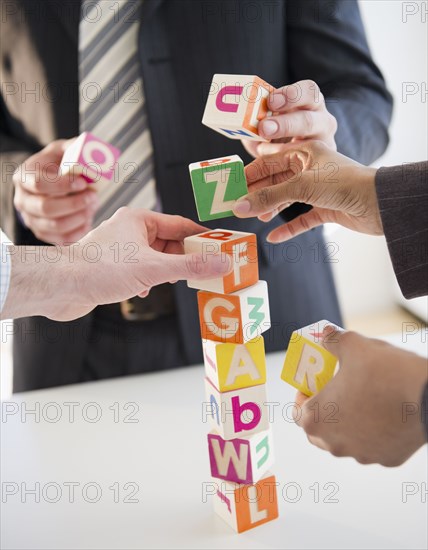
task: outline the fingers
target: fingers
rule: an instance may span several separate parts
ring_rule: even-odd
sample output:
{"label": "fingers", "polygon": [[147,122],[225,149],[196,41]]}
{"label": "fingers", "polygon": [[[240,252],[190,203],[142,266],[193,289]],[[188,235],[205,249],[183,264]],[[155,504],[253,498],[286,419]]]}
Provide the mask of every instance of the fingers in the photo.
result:
{"label": "fingers", "polygon": [[291,113],[269,117],[260,122],[260,132],[266,139],[275,139],[291,137],[310,138],[324,138],[325,134],[331,131],[336,132],[334,117],[326,111],[299,110]]}
{"label": "fingers", "polygon": [[63,217],[69,215],[85,210],[91,210],[95,211],[98,206],[99,202],[97,194],[91,190],[81,191],[83,192],[65,196],[54,196],[38,195],[30,193],[17,187],[15,194],[14,201],[15,206],[19,212],[33,216],[46,218],[50,219]]}
{"label": "fingers", "polygon": [[13,177],[15,186],[20,187],[31,193],[62,195],[85,189],[88,185],[86,181],[78,175],[71,173],[61,175],[59,171],[60,163],[65,150],[70,141],[62,140],[57,140],[46,147],[41,151],[31,157],[18,168]]}
{"label": "fingers", "polygon": [[265,187],[242,197],[234,203],[233,210],[234,214],[238,217],[245,218],[259,216],[273,212],[282,210],[287,203],[292,203],[297,201],[304,202],[302,189],[305,185],[297,186],[291,186],[286,182],[278,185]]}
{"label": "fingers", "polygon": [[312,80],[302,80],[290,85],[284,86],[276,90],[269,96],[268,103],[268,108],[274,112],[286,112],[301,108],[308,108],[312,110],[317,110],[325,108],[325,104],[324,97],[320,90],[319,86]]}
{"label": "fingers", "polygon": [[311,229],[326,223],[330,220],[322,209],[313,208],[313,209],[306,213],[299,216],[291,221],[276,228],[268,234],[267,241],[273,244],[277,244],[291,239]]}
{"label": "fingers", "polygon": [[181,216],[164,214],[141,209],[129,210],[132,215],[136,215],[139,221],[145,225],[147,229],[148,241],[150,245],[157,239],[178,241],[182,241],[186,237],[207,231],[207,228]]}
{"label": "fingers", "polygon": [[323,331],[322,344],[325,349],[337,357],[342,366],[345,355],[351,355],[356,353],[367,347],[369,340],[363,336],[351,331],[346,331],[338,327],[327,325]]}

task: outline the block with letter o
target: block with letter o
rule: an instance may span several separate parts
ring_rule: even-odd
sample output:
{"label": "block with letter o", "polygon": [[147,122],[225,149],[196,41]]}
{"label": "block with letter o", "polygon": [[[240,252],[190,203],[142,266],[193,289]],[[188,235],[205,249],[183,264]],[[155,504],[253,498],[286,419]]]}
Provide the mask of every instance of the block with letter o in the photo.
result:
{"label": "block with letter o", "polygon": [[84,132],[67,148],[63,156],[60,169],[63,174],[70,173],[74,175],[80,175],[90,183],[106,183],[112,180],[121,152],[117,148],[88,132]]}

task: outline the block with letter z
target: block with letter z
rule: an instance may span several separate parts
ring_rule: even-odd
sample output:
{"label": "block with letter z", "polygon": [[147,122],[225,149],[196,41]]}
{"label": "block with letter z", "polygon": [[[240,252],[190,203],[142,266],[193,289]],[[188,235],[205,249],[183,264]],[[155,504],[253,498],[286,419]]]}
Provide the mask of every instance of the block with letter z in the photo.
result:
{"label": "block with letter z", "polygon": [[236,200],[248,193],[243,161],[238,155],[229,155],[231,156],[193,163],[189,165],[189,169],[198,215],[199,221],[205,221],[232,216],[233,214],[232,210]]}

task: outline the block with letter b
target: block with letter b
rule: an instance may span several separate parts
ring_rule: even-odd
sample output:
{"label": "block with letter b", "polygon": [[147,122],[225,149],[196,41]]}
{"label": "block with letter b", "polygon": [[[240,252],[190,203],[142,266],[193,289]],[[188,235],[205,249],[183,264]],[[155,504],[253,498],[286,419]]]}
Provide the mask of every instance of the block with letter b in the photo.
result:
{"label": "block with letter b", "polygon": [[225,440],[214,430],[208,434],[208,446],[211,470],[211,475],[215,478],[223,479],[229,481],[246,484],[252,484],[257,482],[271,467],[274,461],[272,437],[272,431],[268,430],[252,435],[229,440]]}
{"label": "block with letter b", "polygon": [[252,285],[258,282],[259,278],[258,264],[257,243],[255,234],[217,229],[185,238],[184,243],[184,252],[202,254],[203,258],[215,254],[226,254],[230,256],[233,266],[233,271],[227,275],[220,277],[203,281],[188,280],[188,287],[224,294],[228,294]]}
{"label": "block with letter b", "polygon": [[277,483],[275,478],[272,474],[268,473],[255,484],[247,485],[224,481],[217,481],[216,492],[213,496],[214,500],[214,509],[216,513],[230,525],[233,529],[239,533],[246,531],[257,526],[275,519],[278,517],[278,510],[277,493],[276,489]]}
{"label": "block with letter b", "polygon": [[221,392],[225,392],[266,383],[266,365],[264,341],[263,336],[259,336],[254,339],[249,341],[244,344],[222,343],[207,340],[203,342],[203,351],[205,367],[205,373],[213,385]]}
{"label": "block with letter b", "polygon": [[108,183],[113,177],[116,166],[121,153],[119,149],[87,132],[84,132],[67,148],[63,156],[60,169],[62,174],[71,173],[74,175],[80,175],[90,183]]}
{"label": "block with letter b", "polygon": [[205,221],[232,216],[233,212],[232,210],[236,200],[248,193],[243,161],[238,155],[231,155],[231,156],[198,162],[193,163],[189,165],[189,169],[198,215],[199,221]]}
{"label": "block with letter b", "polygon": [[198,304],[202,339],[239,344],[245,343],[255,338],[270,328],[270,318],[267,283],[261,280],[252,286],[228,295],[202,291],[198,291]]}
{"label": "block with letter b", "polygon": [[306,395],[311,396],[321,390],[334,375],[337,365],[337,358],[325,349],[321,344],[321,339],[323,330],[326,325],[334,325],[328,321],[322,320],[292,333],[286,355],[281,376],[284,381],[290,384]]}
{"label": "block with letter b", "polygon": [[205,381],[206,395],[204,418],[210,425],[223,439],[228,440],[251,435],[268,429],[269,425],[267,402],[266,388],[265,384],[227,392],[219,392],[207,378]]}
{"label": "block with letter b", "polygon": [[259,136],[258,129],[259,121],[269,114],[267,103],[268,95],[275,90],[271,85],[254,75],[215,74],[212,81],[202,121],[203,124],[232,139],[251,139],[259,141],[268,141]]}

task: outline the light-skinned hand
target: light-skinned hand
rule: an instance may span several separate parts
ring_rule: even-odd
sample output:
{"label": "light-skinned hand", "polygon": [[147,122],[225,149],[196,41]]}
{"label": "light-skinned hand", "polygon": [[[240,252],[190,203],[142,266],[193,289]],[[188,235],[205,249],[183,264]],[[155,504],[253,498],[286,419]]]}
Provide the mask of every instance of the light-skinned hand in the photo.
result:
{"label": "light-skinned hand", "polygon": [[15,187],[14,204],[26,225],[38,239],[48,243],[61,244],[75,242],[90,230],[95,212],[100,204],[97,195],[83,178],[70,173],[61,175],[59,168],[64,152],[73,140],[58,140],[49,144],[39,152],[31,156],[18,168],[13,177]]}
{"label": "light-skinned hand", "polygon": [[255,158],[263,155],[274,154],[283,150],[285,143],[296,143],[311,139],[316,139],[322,141],[332,150],[336,150],[336,145],[334,137],[337,130],[337,123],[335,118],[327,109],[324,97],[316,83],[311,80],[303,80],[277,89],[268,97],[268,109],[272,111],[272,116],[267,116],[259,122],[258,130],[261,136],[271,141],[266,143],[249,140],[242,140],[244,147]]}
{"label": "light-skinned hand", "polygon": [[9,251],[11,258],[11,282],[2,314],[2,318],[42,315],[58,321],[71,320],[82,316],[101,304],[116,303],[138,295],[144,299],[154,285],[186,279],[208,279],[226,275],[232,269],[232,261],[228,255],[198,254],[183,254],[183,239],[207,230],[203,227],[186,218],[139,209],[124,207],[78,242],[70,246],[40,247],[41,252],[38,258],[34,252],[34,246],[27,255],[25,247],[13,246]]}

